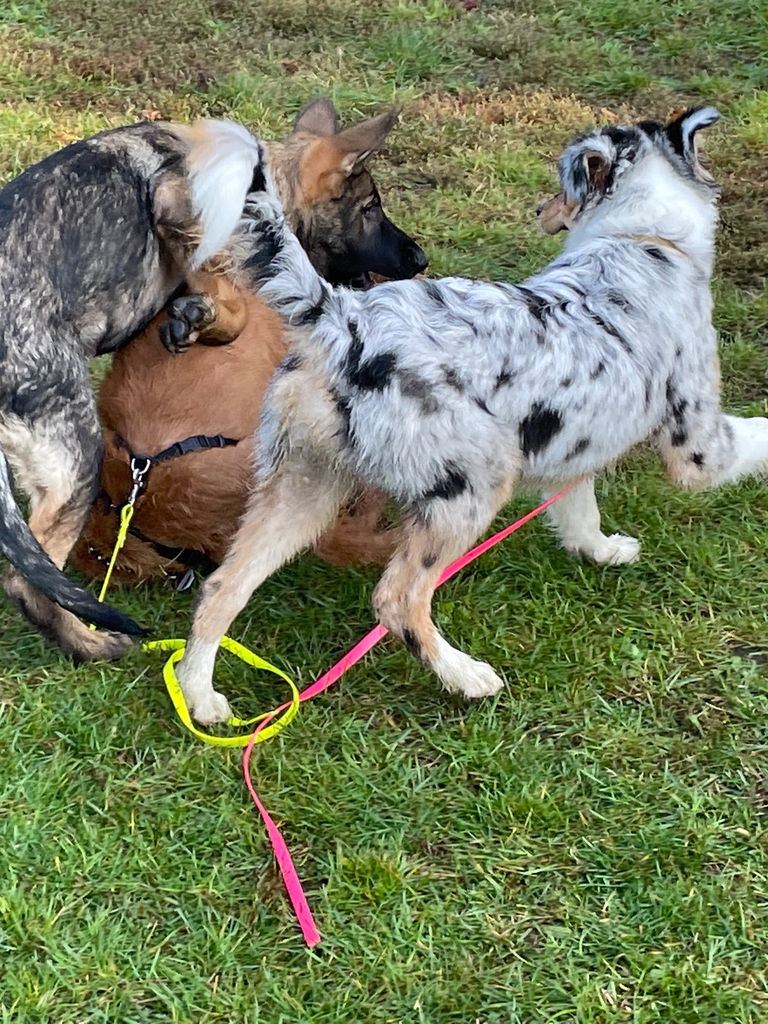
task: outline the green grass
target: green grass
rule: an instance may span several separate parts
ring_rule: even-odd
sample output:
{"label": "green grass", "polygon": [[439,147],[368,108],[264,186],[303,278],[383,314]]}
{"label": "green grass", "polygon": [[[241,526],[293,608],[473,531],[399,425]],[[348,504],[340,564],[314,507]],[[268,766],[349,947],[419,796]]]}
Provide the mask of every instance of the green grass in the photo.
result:
{"label": "green grass", "polygon": [[[73,669],[2,605],[0,623],[0,1017],[3,1024],[189,1024],[551,1024],[761,1024],[768,1016],[768,783],[766,490],[757,482],[698,496],[675,493],[643,452],[598,488],[607,526],[639,535],[645,547],[640,565],[610,572],[572,562],[537,521],[446,586],[436,604],[439,624],[456,643],[501,667],[509,686],[497,700],[468,708],[440,694],[433,679],[388,640],[254,756],[254,778],[294,852],[325,941],[312,954],[303,949],[260,825],[239,776],[239,754],[202,747],[176,723],[160,680],[161,657],[136,653],[119,665]],[[277,135],[309,95],[327,92],[348,118],[398,103],[404,116],[377,171],[391,210],[430,250],[433,272],[518,278],[547,261],[560,243],[537,233],[532,210],[554,184],[553,159],[568,137],[606,116],[661,116],[681,101],[715,101],[727,117],[708,145],[710,162],[725,188],[716,293],[726,401],[735,412],[766,413],[768,227],[766,20],[759,0],[702,1],[482,2],[479,12],[439,0],[220,0],[143,4],[33,0],[0,11],[0,178],[78,136],[158,110],[165,116],[230,115]],[[268,582],[235,625],[234,633],[307,684],[369,627],[373,571],[333,569],[307,557]],[[191,600],[154,586],[112,597],[159,635],[185,635]],[[279,697],[273,684],[222,658],[219,683],[243,710],[267,708]],[[520,496],[508,515],[529,506],[532,496]]]}

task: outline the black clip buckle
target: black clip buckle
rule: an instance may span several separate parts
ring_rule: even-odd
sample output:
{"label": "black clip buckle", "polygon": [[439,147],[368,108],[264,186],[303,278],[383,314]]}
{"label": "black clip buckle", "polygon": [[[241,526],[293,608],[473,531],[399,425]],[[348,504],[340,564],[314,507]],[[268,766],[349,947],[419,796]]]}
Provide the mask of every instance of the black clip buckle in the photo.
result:
{"label": "black clip buckle", "polygon": [[132,488],[126,503],[130,506],[134,504],[138,496],[146,485],[146,479],[152,464],[152,460],[148,457],[141,458],[131,457],[130,464],[132,479]]}

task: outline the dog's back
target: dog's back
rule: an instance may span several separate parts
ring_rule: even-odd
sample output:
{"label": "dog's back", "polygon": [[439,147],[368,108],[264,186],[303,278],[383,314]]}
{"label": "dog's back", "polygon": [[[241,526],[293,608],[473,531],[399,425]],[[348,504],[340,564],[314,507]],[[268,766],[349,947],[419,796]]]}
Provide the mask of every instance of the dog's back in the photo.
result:
{"label": "dog's back", "polygon": [[147,322],[165,302],[170,285],[164,273],[158,274],[162,262],[161,243],[153,229],[153,202],[157,185],[164,176],[183,173],[184,145],[170,129],[148,123],[108,131],[64,148],[18,176],[0,191],[0,278],[3,283],[3,307],[0,328],[6,354],[7,372],[13,378],[15,351],[22,353],[33,343],[38,349],[44,336],[50,335],[52,344],[64,344],[67,336],[77,340],[88,354],[112,350]]}

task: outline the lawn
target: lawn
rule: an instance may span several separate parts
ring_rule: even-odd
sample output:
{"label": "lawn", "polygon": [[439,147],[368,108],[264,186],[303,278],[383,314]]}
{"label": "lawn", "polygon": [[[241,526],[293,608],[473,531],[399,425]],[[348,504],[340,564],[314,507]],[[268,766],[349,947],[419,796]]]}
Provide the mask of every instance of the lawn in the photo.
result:
{"label": "lawn", "polygon": [[[0,1021],[10,1024],[411,1024],[702,1024],[758,1024],[768,1019],[768,753],[766,489],[757,481],[696,496],[673,491],[650,452],[641,452],[598,485],[606,526],[641,537],[642,562],[622,569],[600,569],[569,560],[538,519],[444,587],[437,602],[437,621],[454,642],[500,667],[509,685],[497,699],[468,707],[440,693],[433,678],[389,639],[254,756],[254,778],[290,843],[325,941],[312,952],[305,950],[239,771],[239,754],[202,746],[177,724],[161,683],[161,658],[136,652],[119,665],[73,668],[1,603],[0,629]],[[428,249],[432,272],[518,279],[542,265],[561,244],[537,232],[533,210],[554,185],[554,159],[568,137],[598,121],[663,115],[683,102],[715,102],[725,117],[707,144],[709,163],[724,187],[716,297],[726,404],[735,413],[766,414],[768,311],[768,27],[762,0],[635,0],[480,2],[385,0],[121,0],[5,0],[0,11],[0,179],[77,137],[157,111],[164,117],[231,116],[275,137],[307,97],[328,93],[347,119],[398,104],[403,117],[376,172],[391,213]],[[307,684],[369,627],[373,571],[332,569],[308,556],[269,581],[234,625],[234,634]],[[155,585],[112,597],[160,636],[185,636],[191,599]],[[275,687],[222,658],[219,683],[243,710],[273,705]],[[530,507],[534,496],[520,495],[509,514]]]}

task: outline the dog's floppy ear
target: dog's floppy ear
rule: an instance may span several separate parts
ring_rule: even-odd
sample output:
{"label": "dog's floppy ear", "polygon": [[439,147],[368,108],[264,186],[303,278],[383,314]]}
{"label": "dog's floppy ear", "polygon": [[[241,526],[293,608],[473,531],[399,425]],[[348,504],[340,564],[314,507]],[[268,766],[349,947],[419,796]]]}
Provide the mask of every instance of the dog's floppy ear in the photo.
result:
{"label": "dog's floppy ear", "polygon": [[712,126],[720,119],[720,114],[713,106],[690,108],[675,116],[667,123],[665,130],[670,143],[675,152],[693,166],[696,166],[696,135],[699,130]]}
{"label": "dog's floppy ear", "polygon": [[559,164],[561,183],[566,202],[581,205],[591,196],[597,194],[604,194],[612,179],[616,156],[614,147],[606,137],[595,134],[573,144],[563,153]]}
{"label": "dog's floppy ear", "polygon": [[381,149],[397,118],[397,110],[392,110],[386,113],[376,116],[344,130],[337,134],[334,140],[343,154],[340,166],[342,171],[348,175],[360,168],[367,158]]}
{"label": "dog's floppy ear", "polygon": [[305,132],[321,136],[330,136],[338,133],[339,125],[338,115],[332,102],[324,97],[316,97],[308,102],[299,112],[295,118],[293,132]]}

